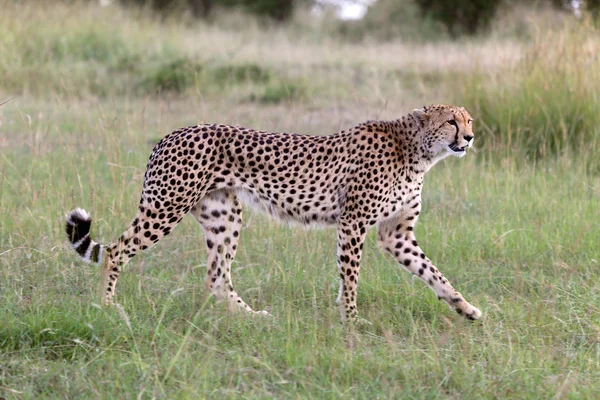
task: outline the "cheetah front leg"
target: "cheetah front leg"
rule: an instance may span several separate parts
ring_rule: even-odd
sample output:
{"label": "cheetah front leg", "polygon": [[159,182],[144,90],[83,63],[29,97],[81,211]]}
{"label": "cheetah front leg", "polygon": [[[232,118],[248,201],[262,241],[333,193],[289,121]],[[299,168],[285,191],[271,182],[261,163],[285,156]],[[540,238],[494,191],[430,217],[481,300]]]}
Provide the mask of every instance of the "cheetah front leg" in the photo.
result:
{"label": "cheetah front leg", "polygon": [[337,256],[338,272],[340,276],[340,288],[338,297],[336,301],[340,308],[342,320],[347,321],[356,321],[358,314],[356,303],[357,301],[357,292],[360,269],[360,263],[363,245],[366,234],[366,228],[360,223],[340,222],[337,231],[338,235]]}
{"label": "cheetah front leg", "polygon": [[237,250],[238,240],[242,224],[242,209],[236,196],[232,191],[221,190],[208,194],[190,211],[202,226],[208,251],[207,274],[205,281],[206,289],[216,297],[217,301],[227,301],[228,308],[231,312],[240,310],[251,313],[270,315],[267,311],[254,312],[249,305],[244,302],[239,294],[234,289],[231,276],[231,266]]}
{"label": "cheetah front leg", "polygon": [[438,298],[445,300],[451,308],[468,319],[475,320],[480,319],[482,315],[481,311],[467,302],[459,292],[455,290],[449,282],[425,255],[417,243],[413,230],[420,208],[420,204],[408,212],[403,214],[398,217],[379,224],[378,241],[381,247],[394,256],[402,266],[427,284],[437,294]]}

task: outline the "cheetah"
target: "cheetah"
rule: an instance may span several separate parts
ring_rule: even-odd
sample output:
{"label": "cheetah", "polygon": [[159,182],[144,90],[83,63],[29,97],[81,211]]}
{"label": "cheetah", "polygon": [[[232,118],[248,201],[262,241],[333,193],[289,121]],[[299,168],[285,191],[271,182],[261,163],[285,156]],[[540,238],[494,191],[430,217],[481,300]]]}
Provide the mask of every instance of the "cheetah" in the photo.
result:
{"label": "cheetah", "polygon": [[425,175],[432,166],[450,155],[463,157],[473,143],[472,118],[464,108],[446,105],[431,105],[411,112],[394,121],[369,121],[328,136],[317,136],[259,131],[235,126],[208,124],[179,129],[166,136],[156,144],[149,158],[137,214],[128,229],[112,244],[101,245],[90,238],[91,215],[80,208],[67,214],[66,232],[74,250],[86,261],[101,264],[104,302],[111,305],[122,267],[140,251],[148,249],[173,230],[186,214],[191,213],[202,227],[208,252],[206,288],[219,301],[225,301],[229,309],[255,313],[234,289],[231,276],[232,263],[236,254],[242,223],[241,201],[280,220],[297,222],[304,225],[323,224],[337,226],[337,266],[340,282],[337,300],[343,321],[352,321],[357,319],[357,293],[363,244],[369,227],[378,225],[378,244],[404,268],[419,278],[460,315],[472,320],[481,319],[481,311],[467,302],[434,265],[417,244],[414,228],[421,210],[421,193]]}

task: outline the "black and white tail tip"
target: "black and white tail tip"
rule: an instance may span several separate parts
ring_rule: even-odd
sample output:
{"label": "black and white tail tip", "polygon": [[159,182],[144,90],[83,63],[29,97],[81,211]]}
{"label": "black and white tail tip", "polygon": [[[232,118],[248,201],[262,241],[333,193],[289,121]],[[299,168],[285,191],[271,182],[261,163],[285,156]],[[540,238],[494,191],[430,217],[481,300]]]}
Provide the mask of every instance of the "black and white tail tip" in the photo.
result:
{"label": "black and white tail tip", "polygon": [[94,241],[90,238],[91,216],[83,209],[77,208],[66,215],[66,234],[74,250],[87,262],[98,263],[102,258],[103,246]]}

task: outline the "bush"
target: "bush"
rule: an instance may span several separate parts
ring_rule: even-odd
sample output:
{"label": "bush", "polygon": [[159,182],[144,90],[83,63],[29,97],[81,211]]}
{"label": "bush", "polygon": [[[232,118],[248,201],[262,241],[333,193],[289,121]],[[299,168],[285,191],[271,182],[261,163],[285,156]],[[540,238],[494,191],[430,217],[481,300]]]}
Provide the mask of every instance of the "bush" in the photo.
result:
{"label": "bush", "polygon": [[434,20],[427,15],[421,14],[419,8],[413,0],[378,0],[369,7],[365,16],[361,20],[339,22],[338,32],[344,38],[352,40],[359,40],[370,37],[380,40],[388,40],[400,37],[404,39],[419,41],[426,41],[446,37],[445,28],[439,21]]}
{"label": "bush", "polygon": [[598,19],[600,15],[600,0],[584,0],[583,4],[585,8],[591,15],[594,20]]}
{"label": "bush", "polygon": [[289,19],[293,13],[296,0],[236,0],[236,2],[243,6],[247,10],[255,15],[268,17],[277,21],[284,21]]}
{"label": "bush", "polygon": [[276,104],[287,101],[297,100],[303,98],[306,94],[306,90],[305,86],[297,82],[283,81],[280,80],[271,82],[264,86],[262,93],[251,96],[250,100],[266,104]]}
{"label": "bush", "polygon": [[229,8],[234,7],[240,7],[253,14],[270,18],[277,21],[283,21],[287,20],[292,16],[297,0],[121,0],[122,3],[133,3],[138,5],[149,6],[158,11],[163,13],[175,10],[189,9],[195,17],[207,17],[216,6]]}
{"label": "bush", "polygon": [[161,65],[149,74],[142,82],[142,87],[148,91],[161,91],[182,92],[194,83],[198,75],[202,70],[202,66],[186,58],[181,58]]}
{"label": "bush", "polygon": [[457,0],[453,1],[441,0],[414,0],[421,10],[423,16],[430,17],[443,23],[447,28],[449,33],[454,36],[465,34],[473,35],[483,28],[487,27],[491,21],[503,0]]}
{"label": "bush", "polygon": [[179,58],[173,61],[166,62],[151,70],[142,80],[141,87],[148,92],[166,92],[181,93],[194,85],[201,89],[221,89],[227,87],[231,87],[242,84],[267,84],[267,88],[273,77],[269,70],[255,64],[225,65],[214,66],[204,65],[188,58]]}
{"label": "bush", "polygon": [[251,64],[233,65],[227,65],[216,67],[210,71],[210,77],[217,83],[223,86],[232,85],[242,83],[263,83],[267,82],[271,79],[271,75],[270,71],[256,64],[249,63]]}

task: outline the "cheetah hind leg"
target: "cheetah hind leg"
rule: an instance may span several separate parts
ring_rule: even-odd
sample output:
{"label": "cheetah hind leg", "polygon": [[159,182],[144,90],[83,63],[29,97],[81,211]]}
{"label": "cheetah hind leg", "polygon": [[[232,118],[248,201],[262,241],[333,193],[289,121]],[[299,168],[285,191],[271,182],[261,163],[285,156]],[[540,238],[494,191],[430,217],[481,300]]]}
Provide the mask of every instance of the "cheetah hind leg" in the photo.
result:
{"label": "cheetah hind leg", "polygon": [[218,190],[207,195],[191,209],[191,212],[201,225],[203,229],[208,252],[207,273],[205,280],[205,285],[208,291],[214,295],[218,301],[226,301],[229,311],[243,311],[249,313],[271,316],[266,310],[255,312],[241,297],[234,289],[231,277],[231,266],[237,250],[238,240],[242,224],[242,208],[234,192],[229,190]]}
{"label": "cheetah hind leg", "polygon": [[[157,217],[160,210],[153,210],[143,203],[139,206],[136,217],[127,230],[114,242],[108,246],[104,251],[104,257],[101,274],[102,274],[101,287],[105,305],[119,305],[114,300],[115,291],[118,278],[123,267],[137,254],[142,251],[150,248],[162,238],[170,233],[175,226],[180,222],[185,214],[181,212],[175,215],[172,221],[165,221]],[[160,225],[160,229],[154,227]]]}

